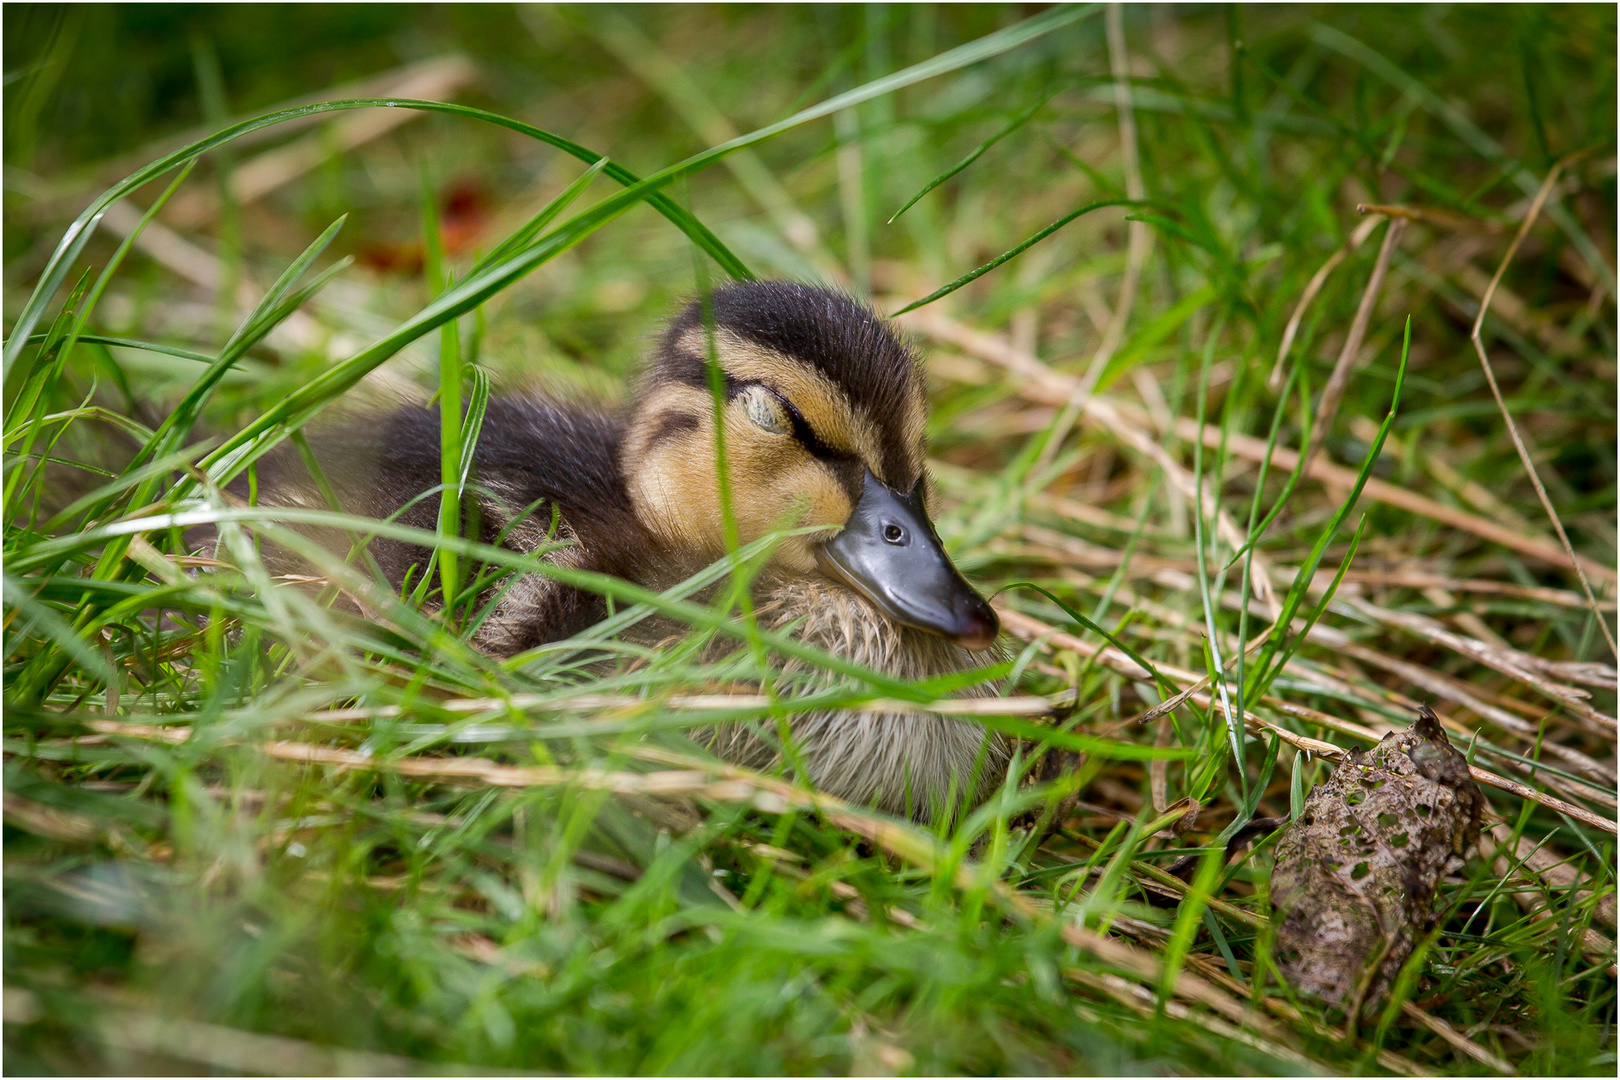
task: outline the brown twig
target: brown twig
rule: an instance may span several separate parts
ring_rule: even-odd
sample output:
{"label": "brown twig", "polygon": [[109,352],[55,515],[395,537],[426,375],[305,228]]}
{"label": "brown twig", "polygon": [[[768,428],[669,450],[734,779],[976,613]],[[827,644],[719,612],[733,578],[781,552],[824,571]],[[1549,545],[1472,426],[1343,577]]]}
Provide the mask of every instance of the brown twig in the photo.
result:
{"label": "brown twig", "polygon": [[1356,206],[1357,214],[1396,217],[1453,231],[1493,233],[1506,231],[1499,223],[1470,217],[1437,207],[1363,203]]}

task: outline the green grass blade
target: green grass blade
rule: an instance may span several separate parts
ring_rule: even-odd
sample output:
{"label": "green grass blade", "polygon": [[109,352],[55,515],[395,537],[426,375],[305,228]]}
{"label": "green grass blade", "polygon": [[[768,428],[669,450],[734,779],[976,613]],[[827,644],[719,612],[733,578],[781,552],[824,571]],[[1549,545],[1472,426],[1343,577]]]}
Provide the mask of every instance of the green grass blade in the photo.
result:
{"label": "green grass blade", "polygon": [[174,179],[145,212],[135,227],[122,241],[102,270],[84,303],[79,308],[78,316],[63,351],[71,350],[73,343],[81,339],[83,330],[95,310],[104,291],[131,249],[150,223],[162,210],[190,175],[197,163],[193,160],[180,169]]}
{"label": "green grass blade", "polygon": [[1272,665],[1287,629],[1304,596],[1325,551],[1354,507],[1372,471],[1395,419],[1406,374],[1411,338],[1411,319],[1407,318],[1402,353],[1389,410],[1363,461],[1348,497],[1337,509],[1297,572],[1294,581],[1285,597],[1276,625],[1278,629],[1266,643],[1254,670],[1255,690],[1247,695],[1250,700],[1257,699],[1281,671],[1281,667]]}
{"label": "green grass blade", "polygon": [[1046,589],[1032,582],[1015,582],[1004,587],[996,593],[1015,588],[1028,588],[1041,594],[1058,606],[1078,625],[1097,634],[1122,652],[1151,675],[1161,692],[1167,697],[1173,696],[1173,688],[1151,663],[1117,637],[1090,619],[1078,613]]}
{"label": "green grass blade", "polygon": [[1012,248],[957,279],[943,286],[926,296],[903,307],[888,317],[893,318],[932,303],[974,281],[1022,253],[1076,219],[1094,210],[1111,206],[1140,205],[1130,199],[1107,199],[1086,204],[1060,218]]}
{"label": "green grass blade", "polygon": [[[3,352],[5,377],[9,379],[12,368],[29,336],[110,205],[178,166],[182,166],[213,149],[261,129],[314,116],[363,108],[404,108],[455,115],[505,127],[537,139],[594,165],[603,156],[537,127],[480,109],[440,102],[377,98],[332,101],[283,110],[240,122],[164,156],[136,171],[92,202],[69,227],[55,249],[5,343]],[[702,225],[654,188],[648,192],[648,201],[692,239],[734,277],[749,278],[747,269]],[[609,176],[624,185],[640,184],[638,177],[612,163],[603,169]]]}
{"label": "green grass blade", "polygon": [[995,134],[981,143],[963,159],[935,177],[909,199],[887,220],[886,224],[891,224],[931,191],[969,167],[1000,140],[1018,130],[1055,96],[1055,91],[1027,108]]}
{"label": "green grass blade", "polygon": [[[459,537],[438,537],[436,533],[345,514],[281,507],[241,507],[192,509],[125,519],[69,536],[39,542],[11,562],[11,568],[20,573],[49,563],[65,554],[98,547],[107,541],[207,524],[280,523],[330,526],[430,547],[452,547],[458,555],[545,576],[626,603],[641,603],[696,628],[717,630],[729,637],[747,640],[747,632],[731,615],[693,603],[672,599],[612,575],[574,569]],[[913,684],[876,671],[778,633],[759,630],[762,641],[776,653],[870,685],[875,691],[907,701],[929,701],[933,695],[919,692]],[[305,544],[305,550],[320,550]]]}
{"label": "green grass blade", "polygon": [[[441,486],[437,526],[440,537],[461,535],[461,489],[458,481],[463,450],[462,435],[462,370],[461,343],[458,320],[452,317],[441,325],[439,346],[440,476]],[[443,244],[435,196],[424,172],[421,183],[422,231],[424,254],[424,272],[431,296],[437,296],[454,282],[444,267]],[[458,561],[453,551],[436,547],[433,557],[439,572],[441,600],[447,615],[453,618],[452,601],[458,593]],[[412,601],[419,603],[426,590],[431,571],[428,567]]]}
{"label": "green grass blade", "polygon": [[[134,349],[172,356],[206,364],[214,362],[215,357],[199,352],[165,344],[142,341],[134,339],[96,334],[80,334],[78,340],[83,343]],[[45,342],[47,334],[35,334],[29,340],[29,345]]]}
{"label": "green grass blade", "polygon": [[534,241],[555,218],[578,198],[610,162],[605,156],[592,164],[523,226],[503,241],[474,265],[472,273],[485,270],[516,253]]}
{"label": "green grass blade", "polygon": [[8,630],[7,655],[11,653],[11,642],[26,638],[26,631],[32,628],[39,629],[76,662],[105,684],[117,683],[117,675],[104,656],[82,637],[63,619],[48,607],[34,599],[20,581],[8,574],[3,577],[4,596],[6,604],[25,620],[25,624]]}
{"label": "green grass blade", "polygon": [[478,442],[490,399],[491,387],[489,376],[481,367],[470,368],[473,386],[462,427],[461,445],[462,449],[455,482],[460,486],[466,486],[472,471]]}
{"label": "green grass blade", "polygon": [[[68,357],[64,349],[76,319],[76,313],[88,284],[88,269],[79,280],[41,347],[27,378],[7,414],[8,439],[22,438],[17,456],[27,462],[42,430],[44,414]],[[18,466],[6,480],[3,502],[6,521],[14,520],[23,496],[43,474],[44,464],[41,460],[32,471],[25,466]],[[19,423],[14,418],[27,414],[27,421]]]}
{"label": "green grass blade", "polygon": [[[1488,160],[1504,167],[1525,195],[1533,197],[1541,186],[1541,180],[1504,149],[1502,145],[1469,120],[1459,109],[1366,44],[1337,28],[1318,22],[1309,29],[1313,40],[1360,63],[1406,95],[1420,101],[1473,150]],[[1617,285],[1613,272],[1585,229],[1555,200],[1548,203],[1544,212],[1557,224],[1612,295]]]}
{"label": "green grass blade", "polygon": [[133,459],[134,466],[169,452],[186,438],[212,392],[231,367],[281,322],[349,264],[350,260],[345,258],[319,274],[308,284],[289,295],[289,290],[333,239],[347,216],[332,223],[288,268],[272,286],[224,347],[220,354],[198,378],[191,389],[155,432],[153,438]]}

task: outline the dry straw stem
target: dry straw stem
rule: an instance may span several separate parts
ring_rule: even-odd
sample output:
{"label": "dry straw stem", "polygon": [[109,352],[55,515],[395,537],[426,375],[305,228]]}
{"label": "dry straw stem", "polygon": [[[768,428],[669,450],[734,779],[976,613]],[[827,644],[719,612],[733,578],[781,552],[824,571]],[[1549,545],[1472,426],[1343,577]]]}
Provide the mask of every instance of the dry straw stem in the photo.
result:
{"label": "dry straw stem", "polygon": [[[1368,477],[1361,496],[1470,533],[1550,565],[1581,572],[1611,583],[1617,579],[1615,570],[1538,537],[1524,535],[1490,519],[1453,508],[1376,477]],[[1356,472],[1320,459],[1312,462],[1305,474],[1328,487],[1346,492],[1354,486]],[[1235,432],[1225,435],[1228,453],[1254,461],[1265,460],[1268,452],[1265,440]],[[1176,421],[1176,434],[1185,439],[1202,439],[1206,446],[1218,446],[1223,436],[1219,429],[1209,424],[1200,428],[1195,420],[1183,416]],[[1272,469],[1290,472],[1300,460],[1297,451],[1277,446],[1270,453]]]}
{"label": "dry straw stem", "polygon": [[[1176,695],[1147,710],[1135,719],[1141,723],[1146,723],[1167,715],[1197,693],[1207,688],[1213,679],[1207,674],[1195,683]],[[1275,627],[1274,623],[1244,644],[1241,653],[1249,656],[1267,641]],[[1235,667],[1239,655],[1235,653],[1227,659],[1223,669]]]}
{"label": "dry straw stem", "polygon": [[[1500,1058],[1469,1040],[1450,1025],[1410,1002],[1403,1002],[1403,1013],[1426,1027],[1461,1052],[1504,1074],[1513,1075],[1515,1070]],[[1269,1011],[1334,1042],[1343,1042],[1346,1036],[1342,1029],[1328,1027],[1310,1019],[1280,998],[1266,997],[1257,1000]],[[1208,957],[1191,954],[1184,961],[1216,985],[1241,998],[1256,1002],[1252,988],[1232,978]],[[1251,911],[1213,899],[1205,899],[1210,908],[1242,924],[1258,930],[1268,921]],[[1180,879],[1148,864],[1132,866],[1132,872],[1143,875],[1184,897],[1192,888]],[[1432,1075],[1405,1059],[1387,1052],[1380,1052],[1379,1062],[1387,1069],[1409,1075]],[[1082,838],[1095,849],[1097,842]]]}
{"label": "dry straw stem", "polygon": [[[1546,681],[1563,680],[1610,690],[1620,689],[1620,672],[1607,663],[1578,661],[1553,661],[1522,651],[1503,641],[1492,642],[1454,633],[1436,618],[1418,613],[1383,608],[1350,589],[1338,592],[1334,602],[1375,621],[1397,627],[1522,682],[1560,702],[1589,700],[1589,693]],[[1444,588],[1448,580],[1439,575],[1350,571],[1343,576],[1346,584],[1395,585],[1421,589]],[[1585,608],[1585,598],[1567,591],[1482,582],[1452,582],[1458,585],[1482,585],[1499,584],[1499,588],[1478,590]],[[1319,595],[1331,585],[1333,574],[1319,570],[1307,587],[1310,592]],[[1612,734],[1616,719],[1598,714],[1593,718]]]}
{"label": "dry straw stem", "polygon": [[[1532,689],[1592,724],[1595,731],[1613,740],[1616,732],[1616,719],[1596,711],[1589,705],[1589,692],[1554,682],[1545,675],[1559,670],[1554,664],[1514,649],[1495,645],[1455,633],[1436,620],[1422,614],[1386,609],[1356,597],[1346,597],[1336,601],[1377,622],[1398,628],[1507,676]],[[1580,665],[1580,674],[1598,685],[1614,688],[1614,669],[1596,665]]]}
{"label": "dry straw stem", "polygon": [[[1163,1013],[1177,1020],[1193,1020],[1212,1033],[1238,1041],[1277,1058],[1314,1071],[1319,1065],[1292,1049],[1259,1039],[1250,1033],[1207,1014],[1195,1014],[1180,1002],[1170,1001],[1163,1004]],[[1158,1014],[1159,1004],[1157,996],[1140,985],[1111,974],[1101,974],[1066,968],[1064,974],[1066,978],[1107,995],[1145,1018],[1151,1019]]]}
{"label": "dry straw stem", "polygon": [[1317,455],[1332,427],[1342,396],[1348,384],[1380,294],[1389,263],[1406,225],[1405,218],[1389,219],[1389,226],[1355,316],[1339,356],[1321,395],[1312,424],[1312,436],[1304,455],[1307,466]]}
{"label": "dry straw stem", "polygon": [[[1192,892],[1192,886],[1181,879],[1147,862],[1142,862],[1132,866],[1127,873],[1147,879],[1183,897]],[[1252,929],[1257,930],[1266,925],[1266,919],[1252,911],[1215,897],[1204,897],[1203,902],[1214,911]],[[1093,851],[1101,849],[1101,843],[1087,836],[1079,835],[1080,841]],[[1077,863],[1081,860],[1055,852],[1048,852],[1064,862]],[[1131,820],[1121,815],[1120,820]]]}
{"label": "dry straw stem", "polygon": [[1517,1075],[1516,1070],[1506,1061],[1470,1040],[1445,1021],[1428,1013],[1410,1001],[1405,999],[1402,1003],[1402,1013],[1423,1025],[1455,1049],[1485,1066],[1504,1075]]}
{"label": "dry straw stem", "polygon": [[1494,234],[1504,231],[1502,226],[1495,222],[1469,217],[1437,207],[1377,204],[1362,203],[1356,206],[1357,214],[1396,217],[1457,232],[1475,232]]}
{"label": "dry straw stem", "polygon": [[[1534,746],[1539,742],[1542,756],[1559,758],[1574,770],[1590,778],[1589,786],[1595,790],[1581,795],[1612,808],[1615,804],[1613,770],[1598,763],[1588,756],[1551,740],[1540,741],[1540,727],[1483,700],[1468,687],[1425,668],[1352,643],[1336,646],[1346,657],[1378,667],[1405,680],[1414,687],[1466,709],[1495,726]],[[1457,725],[1465,737],[1473,733]]]}
{"label": "dry straw stem", "polygon": [[[940,855],[932,840],[903,824],[868,815],[835,798],[745,770],[642,745],[628,751],[639,759],[680,767],[643,774],[594,768],[578,770],[547,766],[505,766],[480,758],[403,758],[383,762],[366,753],[293,741],[258,743],[257,751],[276,759],[343,769],[384,769],[423,781],[480,783],[504,787],[571,786],[629,795],[687,795],[719,802],[749,802],[762,812],[779,814],[791,809],[815,811],[827,820],[928,871],[937,869]],[[1231,995],[1251,996],[1247,988],[1198,963],[1193,955],[1186,962],[1202,974],[1183,970],[1176,975],[1175,996],[1205,1005],[1233,1023],[1255,1027],[1270,1040],[1285,1041],[1288,1034],[1244,1007]],[[1064,922],[1059,929],[1065,941],[1147,984],[1156,985],[1163,971],[1159,959],[1125,942]],[[1017,892],[998,879],[987,879],[983,867],[964,860],[955,871],[955,885],[964,890],[988,890],[1003,910],[1024,921],[1050,920],[1039,899]],[[119,734],[177,742],[186,738],[186,728],[161,729],[109,724],[104,727]],[[1256,915],[1215,898],[1210,906],[1245,925],[1258,925]],[[1338,747],[1278,731],[1302,747],[1337,759]],[[1184,894],[1186,884],[1154,867],[1141,867],[1153,880]],[[1380,1055],[1381,1063],[1395,1071],[1419,1076],[1423,1072],[1396,1055]],[[1281,1002],[1266,1001],[1269,1010],[1304,1026],[1318,1027]],[[1263,1048],[1292,1060],[1297,1054],[1270,1044]],[[915,924],[915,918],[894,918],[901,925]]]}
{"label": "dry straw stem", "polygon": [[[1279,997],[1270,996],[1256,999],[1250,987],[1234,979],[1218,964],[1208,957],[1193,953],[1186,957],[1187,964],[1219,986],[1247,1000],[1254,1001],[1271,1013],[1311,1032],[1319,1038],[1335,1044],[1344,1044],[1347,1035],[1342,1028],[1329,1026],[1301,1013],[1296,1007]],[[1386,1049],[1380,1049],[1377,1056],[1378,1063],[1389,1071],[1408,1076],[1425,1077],[1437,1075],[1402,1056]]]}
{"label": "dry straw stem", "polygon": [[[495,786],[580,786],[626,794],[694,795],[718,801],[750,801],[762,811],[780,813],[791,807],[820,811],[833,823],[929,870],[938,862],[927,841],[906,826],[863,815],[838,800],[777,780],[648,747],[638,747],[631,753],[646,760],[686,767],[643,774],[594,769],[575,771],[553,767],[513,767],[473,758],[409,758],[383,763],[364,753],[283,740],[258,745],[265,755],[283,760],[359,769],[385,768],[423,780],[483,782]],[[1150,983],[1157,981],[1160,966],[1154,957],[1130,945],[1066,924],[1061,930],[1067,942]],[[984,882],[982,868],[965,863],[957,870],[957,885],[966,889],[989,887],[1004,908],[1024,919],[1045,918],[1038,904],[996,880]],[[1254,1019],[1212,981],[1181,973],[1175,990],[1179,996],[1202,1002],[1238,1024]],[[189,736],[186,728],[153,728],[107,723],[94,725],[107,733],[179,742]],[[1343,755],[1337,747],[1256,723],[1299,747],[1338,761]],[[1495,1069],[1496,1065],[1459,1045],[1460,1035],[1447,1036],[1422,1016],[1407,1012],[1459,1049]],[[1054,632],[1054,643],[1066,648],[1081,644]],[[1256,918],[1237,908],[1226,913],[1246,923]],[[1488,782],[1501,779],[1473,768],[1475,778]],[[1190,680],[1193,673],[1169,670],[1165,674]],[[1122,656],[1101,658],[1106,662],[1134,664]],[[1383,1064],[1399,1071],[1408,1071],[1392,1060]],[[1162,883],[1176,889],[1180,880],[1170,878]],[[1504,782],[1496,785],[1511,791],[1518,786]],[[1365,739],[1377,738],[1371,731],[1358,732]],[[1602,940],[1584,942],[1589,950]]]}
{"label": "dry straw stem", "polygon": [[[276,722],[345,725],[419,714],[424,706],[464,716],[486,718],[524,714],[530,710],[569,714],[606,713],[593,719],[616,729],[619,723],[655,708],[702,712],[763,712],[778,703],[763,695],[737,694],[673,695],[666,698],[584,693],[560,697],[556,694],[516,694],[495,698],[457,698],[429,700],[417,705],[388,705],[315,710],[282,714]],[[880,698],[840,707],[852,712],[957,716],[1048,716],[1055,709],[1072,705],[1076,694],[1069,690],[1047,695],[1025,695],[996,698],[949,698],[923,703]]]}
{"label": "dry straw stem", "polygon": [[[682,768],[637,773],[596,768],[572,769],[554,766],[510,766],[475,757],[431,758],[409,757],[383,761],[366,752],[281,740],[254,744],[255,750],[273,759],[345,769],[383,769],[415,779],[438,782],[475,782],[497,787],[575,787],[624,795],[687,795],[722,802],[748,802],[762,812],[780,814],[792,809],[816,811],[831,822],[930,872],[936,868],[939,857],[932,838],[898,822],[866,814],[836,798],[747,770],[642,745],[627,750],[635,758]],[[1158,959],[1127,944],[1076,926],[1064,925],[1060,931],[1067,942],[1149,982],[1157,982],[1162,972]],[[979,865],[964,861],[956,870],[955,881],[964,890],[988,889],[1009,912],[1025,920],[1044,918],[1037,904],[986,874]],[[1201,1002],[1241,1023],[1244,1015],[1241,1006],[1203,980],[1183,973],[1177,978],[1177,995]],[[103,734],[178,743],[187,740],[191,729],[93,721],[91,726]]]}
{"label": "dry straw stem", "polygon": [[[1402,1010],[1405,1015],[1426,1027],[1460,1052],[1505,1075],[1517,1075],[1510,1064],[1468,1039],[1449,1024],[1409,1001],[1404,1001]],[[1227,991],[1251,1001],[1255,999],[1251,988],[1232,979],[1203,957],[1188,956],[1187,963]],[[1260,1003],[1299,1026],[1306,1026],[1335,1042],[1343,1042],[1346,1036],[1342,1030],[1317,1025],[1278,998],[1265,998]],[[1210,907],[1235,920],[1256,929],[1266,925],[1267,920],[1244,909],[1206,900]],[[1145,865],[1134,869],[1183,895],[1190,891],[1190,885],[1155,867]],[[1392,1060],[1379,1059],[1384,1068],[1412,1075],[1429,1075],[1404,1059],[1391,1055]]]}
{"label": "dry straw stem", "polygon": [[1324,286],[1329,275],[1355,250],[1369,237],[1381,219],[1375,216],[1361,222],[1342,245],[1328,258],[1308,283],[1287,324],[1280,344],[1276,361],[1268,381],[1272,392],[1280,392],[1283,381],[1285,361],[1308,306]]}
{"label": "dry straw stem", "polygon": [[[1372,571],[1350,569],[1344,576],[1344,583],[1419,589],[1440,589],[1453,593],[1479,593],[1526,599],[1536,602],[1568,607],[1584,607],[1588,604],[1583,596],[1565,590],[1480,579],[1459,579],[1436,573],[1418,570]],[[1600,600],[1600,607],[1606,611],[1615,611],[1618,605],[1612,600]],[[1538,659],[1541,663],[1561,667],[1566,665]],[[1573,675],[1569,675],[1576,681],[1582,681]]]}
{"label": "dry straw stem", "polygon": [[[1069,401],[1077,378],[1050,368],[1035,357],[1012,348],[1005,337],[966,326],[934,310],[925,308],[902,317],[901,322],[919,333],[954,346],[972,356],[1005,368],[1020,379],[1017,388],[1021,395],[1040,404],[1061,405]],[[1444,505],[1394,484],[1370,476],[1363,487],[1362,496],[1465,531],[1548,564],[1579,571],[1612,584],[1618,579],[1615,570],[1538,537],[1526,536],[1489,519]],[[1183,440],[1202,440],[1206,447],[1218,448],[1224,443],[1229,454],[1251,461],[1267,461],[1267,441],[1207,424],[1200,426],[1194,418],[1180,417],[1174,420],[1174,435]],[[1086,404],[1086,413],[1112,429],[1116,423],[1139,439],[1149,439],[1137,425],[1154,426],[1149,411],[1122,401],[1092,397]],[[1312,462],[1305,474],[1331,488],[1348,491],[1356,481],[1356,472],[1321,459]],[[1298,452],[1280,446],[1271,448],[1269,459],[1273,470],[1286,475],[1299,463]],[[1265,576],[1256,573],[1256,595]]]}
{"label": "dry straw stem", "polygon": [[1587,576],[1576,557],[1573,547],[1540,478],[1530,453],[1504,399],[1482,340],[1482,327],[1495,293],[1507,269],[1544,205],[1561,171],[1587,151],[1581,151],[1559,160],[1549,172],[1483,296],[1470,336],[1491,390],[1515,447],[1540,501],[1563,547],[1575,569],[1595,619],[1613,655],[1620,657],[1615,638],[1601,612]]}
{"label": "dry straw stem", "polygon": [[3,810],[7,822],[35,835],[66,842],[92,842],[106,839],[110,842],[116,831],[101,823],[79,814],[50,807],[7,791],[3,795]]}

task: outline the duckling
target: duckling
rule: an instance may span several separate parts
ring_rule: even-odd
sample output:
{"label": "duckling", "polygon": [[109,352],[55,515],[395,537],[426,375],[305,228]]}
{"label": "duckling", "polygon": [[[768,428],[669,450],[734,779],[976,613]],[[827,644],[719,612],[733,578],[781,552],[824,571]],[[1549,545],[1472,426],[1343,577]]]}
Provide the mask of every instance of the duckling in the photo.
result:
{"label": "duckling", "polygon": [[[685,305],[665,328],[628,407],[616,410],[533,397],[492,400],[483,421],[465,513],[482,540],[526,553],[561,538],[572,543],[544,557],[557,564],[608,573],[662,591],[727,553],[717,476],[716,403],[708,376],[711,355],[724,379],[723,431],[737,533],[744,544],[782,527],[809,526],[817,531],[783,539],[753,589],[761,625],[790,631],[809,644],[895,676],[914,678],[978,667],[994,658],[999,619],[946,555],[930,519],[923,443],[927,409],[918,359],[867,306],[840,292],[795,282],[736,283]],[[983,797],[1005,774],[1007,750],[1001,739],[973,724],[932,715],[826,711],[795,718],[796,758],[818,788],[846,799],[926,820]],[[409,405],[373,423],[318,437],[314,449],[349,512],[384,517],[431,531],[436,523],[440,475],[438,411]],[[499,658],[570,636],[606,616],[604,599],[537,573],[511,583],[473,641]],[[260,465],[260,502],[267,505],[325,505],[296,454],[277,453]],[[770,767],[778,749],[759,734],[735,725],[710,734],[715,751],[741,765]],[[379,538],[369,548],[395,589],[429,560],[423,547]]]}

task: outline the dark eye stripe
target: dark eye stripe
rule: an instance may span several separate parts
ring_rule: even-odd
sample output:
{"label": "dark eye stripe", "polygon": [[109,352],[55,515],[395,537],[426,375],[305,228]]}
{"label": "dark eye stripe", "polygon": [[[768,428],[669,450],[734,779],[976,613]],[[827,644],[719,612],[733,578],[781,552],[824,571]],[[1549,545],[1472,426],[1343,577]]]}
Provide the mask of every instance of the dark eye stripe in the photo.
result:
{"label": "dark eye stripe", "polygon": [[667,439],[698,430],[701,422],[698,417],[684,412],[667,412],[657,416],[657,424],[647,443],[648,449]]}
{"label": "dark eye stripe", "polygon": [[822,441],[790,401],[778,394],[788,413],[794,429],[794,435],[812,456],[825,463],[833,473],[853,504],[859,500],[866,470],[866,466],[859,456],[832,448]]}
{"label": "dark eye stripe", "polygon": [[795,436],[813,456],[830,461],[848,459],[851,455],[833,448],[821,440],[793,403],[767,386],[767,389],[782,403],[787,412],[793,427]]}
{"label": "dark eye stripe", "polygon": [[[774,388],[762,382],[740,381],[728,374],[723,374],[728,403],[749,387],[757,384],[770,393],[782,403],[791,420],[795,437],[813,456],[831,463],[858,460],[855,456],[832,448],[818,436],[792,402]],[[677,362],[668,363],[667,370],[680,382],[705,391],[709,389],[707,363],[701,358],[685,352],[676,352],[674,358]],[[856,474],[858,479],[864,474],[857,470]]]}
{"label": "dark eye stripe", "polygon": [[792,426],[794,438],[812,455],[829,466],[852,501],[858,500],[864,480],[865,464],[858,456],[833,448],[822,440],[790,400],[774,388],[764,383],[746,383],[734,381],[728,375],[727,380],[728,400],[735,397],[748,387],[758,385],[772,395],[784,408]]}

